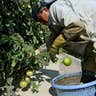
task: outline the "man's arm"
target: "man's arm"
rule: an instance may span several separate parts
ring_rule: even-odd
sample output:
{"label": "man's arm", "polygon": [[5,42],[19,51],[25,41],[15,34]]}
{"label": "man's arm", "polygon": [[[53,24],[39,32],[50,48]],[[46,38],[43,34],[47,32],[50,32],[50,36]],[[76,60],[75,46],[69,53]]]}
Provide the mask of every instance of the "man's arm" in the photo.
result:
{"label": "man's arm", "polygon": [[50,48],[49,47],[49,52],[51,60],[54,62],[56,62],[56,55],[58,52],[59,47],[66,42],[66,41],[63,36],[63,34],[58,35],[57,37],[53,42]]}
{"label": "man's arm", "polygon": [[48,51],[51,59],[54,63],[56,60],[56,55],[58,52],[59,47],[65,42],[66,42],[66,41],[63,36],[63,34],[61,34],[57,36],[53,35],[51,35],[46,44],[41,45],[39,48],[35,50],[35,55],[37,55],[41,53],[39,52],[44,52]]}

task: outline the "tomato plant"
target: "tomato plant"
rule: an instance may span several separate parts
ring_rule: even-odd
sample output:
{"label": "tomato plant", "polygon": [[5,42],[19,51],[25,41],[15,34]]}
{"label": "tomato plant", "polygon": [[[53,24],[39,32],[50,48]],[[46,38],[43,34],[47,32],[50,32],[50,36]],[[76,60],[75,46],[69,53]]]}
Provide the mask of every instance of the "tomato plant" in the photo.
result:
{"label": "tomato plant", "polygon": [[[46,39],[46,38],[49,34],[50,33],[47,27],[43,25],[40,25],[40,23],[36,23],[32,18],[31,13],[32,13],[32,9],[31,7],[34,1],[35,0],[27,0],[29,2],[25,2],[26,0],[22,0],[22,2],[18,2],[21,0],[0,0],[0,96],[5,94],[3,93],[6,92],[7,92],[7,96],[15,96],[12,94],[14,94],[13,90],[15,90],[18,85],[19,85],[20,81],[24,80],[26,73],[27,70],[31,70],[34,71],[34,76],[36,71],[42,69],[45,63],[46,64],[47,64],[49,60],[49,56],[48,53],[43,53],[37,56],[35,56],[35,52],[34,50],[44,43],[45,43]],[[3,91],[2,89],[3,87]],[[47,59],[44,59],[45,58]]]}

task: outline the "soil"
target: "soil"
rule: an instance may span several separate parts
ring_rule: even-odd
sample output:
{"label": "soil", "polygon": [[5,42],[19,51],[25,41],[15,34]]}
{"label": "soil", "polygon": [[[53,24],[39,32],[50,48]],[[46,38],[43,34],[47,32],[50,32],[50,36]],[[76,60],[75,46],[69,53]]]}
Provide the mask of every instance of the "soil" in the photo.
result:
{"label": "soil", "polygon": [[[19,90],[15,93],[18,94],[15,96],[58,96],[56,94],[56,90],[52,87],[51,82],[51,80],[55,77],[60,74],[72,73],[76,72],[81,71],[81,63],[80,59],[78,59],[74,57],[64,53],[64,54],[57,55],[58,60],[57,63],[53,63],[50,61],[48,66],[47,66],[41,70],[43,74],[41,74],[44,79],[41,83],[40,81],[41,86],[39,88],[37,93],[32,93],[32,91],[30,89],[26,91],[22,91],[21,89],[17,89]],[[61,63],[63,59],[65,56],[70,56],[72,58],[72,62],[71,66],[63,66],[65,65]]]}

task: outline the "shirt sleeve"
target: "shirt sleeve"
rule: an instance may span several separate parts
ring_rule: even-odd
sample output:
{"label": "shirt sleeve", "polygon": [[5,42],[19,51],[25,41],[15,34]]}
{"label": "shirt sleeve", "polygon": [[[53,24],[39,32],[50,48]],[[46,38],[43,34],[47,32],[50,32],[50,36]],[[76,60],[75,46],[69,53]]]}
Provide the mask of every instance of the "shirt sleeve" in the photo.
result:
{"label": "shirt sleeve", "polygon": [[[59,31],[63,28],[61,27],[64,27],[64,23],[61,24],[61,21],[64,22],[63,20],[65,19],[61,19],[62,17],[61,18],[62,14],[62,7],[60,7],[60,5],[56,2],[57,3],[53,3],[50,8],[49,11],[49,15],[48,24],[50,27],[50,29],[56,32],[61,32]],[[63,24],[63,25],[62,26],[62,24]]]}

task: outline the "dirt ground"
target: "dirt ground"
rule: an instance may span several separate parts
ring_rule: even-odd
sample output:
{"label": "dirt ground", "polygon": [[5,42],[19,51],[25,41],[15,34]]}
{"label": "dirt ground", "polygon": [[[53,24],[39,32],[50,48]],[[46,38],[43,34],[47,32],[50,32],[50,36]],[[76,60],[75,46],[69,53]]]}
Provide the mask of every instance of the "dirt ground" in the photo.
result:
{"label": "dirt ground", "polygon": [[[40,83],[41,85],[39,88],[37,93],[31,93],[33,92],[29,89],[28,91],[17,90],[19,91],[15,93],[18,94],[15,96],[57,96],[56,93],[55,89],[53,88],[51,84],[51,80],[55,77],[60,74],[70,73],[75,72],[80,72],[81,70],[81,61],[78,59],[74,57],[64,53],[65,54],[61,54],[57,56],[59,58],[57,62],[58,63],[52,63],[50,60],[48,67],[47,65],[45,69],[44,67],[41,71],[42,73],[42,77],[44,77],[44,81]],[[65,56],[68,56],[72,58],[72,64],[69,66],[64,66],[66,65],[62,64],[62,61]]]}

